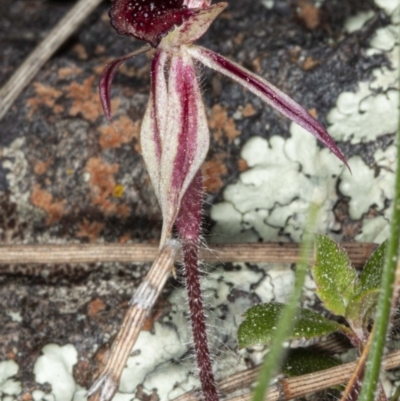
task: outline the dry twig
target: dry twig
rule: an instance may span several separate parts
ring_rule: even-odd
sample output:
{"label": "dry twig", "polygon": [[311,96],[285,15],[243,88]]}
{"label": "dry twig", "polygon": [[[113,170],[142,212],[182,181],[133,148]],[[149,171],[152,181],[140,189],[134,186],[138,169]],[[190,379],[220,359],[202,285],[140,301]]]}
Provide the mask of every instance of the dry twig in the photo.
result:
{"label": "dry twig", "polygon": [[0,120],[2,119],[22,91],[36,75],[40,69],[70,36],[76,31],[79,26],[94,10],[103,0],[79,0],[75,5],[59,22],[47,35],[45,39],[38,45],[4,85],[0,90]]}
{"label": "dry twig", "polygon": [[[66,244],[62,245],[50,244],[48,245],[6,245],[0,246],[0,264],[6,265],[25,264],[71,264],[104,262],[151,262],[155,260],[158,254],[158,246],[149,244]],[[242,244],[223,244],[211,245],[209,249],[202,249],[201,258],[206,262],[236,262],[259,263],[273,262],[282,263],[297,263],[299,256],[299,245],[292,243],[244,243]],[[343,243],[339,245],[346,250],[354,266],[362,266],[377,246],[371,243]],[[5,269],[0,272],[7,273]]]}
{"label": "dry twig", "polygon": [[[345,383],[349,380],[356,366],[357,362],[352,362],[343,365],[309,374],[291,378],[282,379],[272,386],[268,392],[266,399],[268,401],[284,401],[304,396],[313,393],[338,385]],[[242,372],[240,372],[220,381],[218,387],[221,393],[226,395],[235,391],[248,387],[255,382],[259,373],[259,368],[253,368]],[[384,361],[384,370],[390,370],[400,366],[400,351],[396,351],[387,355]],[[174,399],[173,401],[199,401],[194,390]],[[251,400],[252,394],[246,394],[241,396],[230,398],[229,401],[247,401]]]}
{"label": "dry twig", "polygon": [[111,349],[111,354],[104,369],[99,376],[89,391],[89,400],[93,401],[96,400],[111,399],[118,388],[119,381],[127,360],[140,332],[146,317],[162,290],[172,268],[179,247],[179,243],[171,239],[159,253],[157,258],[148,273],[146,277],[138,288],[130,302],[130,306],[126,313],[120,329]]}

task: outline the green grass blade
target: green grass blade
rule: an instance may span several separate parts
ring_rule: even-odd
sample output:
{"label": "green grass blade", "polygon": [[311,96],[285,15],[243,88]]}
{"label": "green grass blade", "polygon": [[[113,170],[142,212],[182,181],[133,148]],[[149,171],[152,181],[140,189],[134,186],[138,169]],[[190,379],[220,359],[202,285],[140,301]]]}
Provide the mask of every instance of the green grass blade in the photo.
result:
{"label": "green grass blade", "polygon": [[397,138],[397,162],[395,178],[395,191],[393,203],[393,212],[389,238],[387,248],[387,252],[384,265],[375,321],[373,332],[373,339],[370,353],[368,357],[367,366],[359,399],[359,401],[373,401],[376,392],[376,388],[379,378],[387,331],[390,321],[390,316],[393,288],[395,277],[398,256],[400,236],[400,98],[399,100],[399,116]]}
{"label": "green grass blade", "polygon": [[266,392],[270,382],[276,370],[279,366],[282,360],[283,344],[290,334],[292,329],[293,319],[301,295],[308,269],[308,260],[312,252],[313,238],[312,233],[316,224],[318,208],[314,205],[311,205],[303,241],[300,254],[300,261],[297,265],[296,270],[296,278],[293,291],[283,311],[275,332],[268,355],[266,357],[260,374],[258,383],[255,389],[253,396],[252,401],[264,401]]}

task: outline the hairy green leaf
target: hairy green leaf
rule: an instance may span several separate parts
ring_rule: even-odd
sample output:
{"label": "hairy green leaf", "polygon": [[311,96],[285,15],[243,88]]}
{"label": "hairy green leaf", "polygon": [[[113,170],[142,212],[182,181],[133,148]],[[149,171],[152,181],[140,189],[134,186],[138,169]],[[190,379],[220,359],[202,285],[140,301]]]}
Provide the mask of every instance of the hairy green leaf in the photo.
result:
{"label": "hairy green leaf", "polygon": [[[284,304],[273,302],[269,303],[256,305],[249,309],[245,314],[245,319],[239,327],[238,334],[238,343],[241,348],[257,345],[269,344],[274,334],[278,320],[284,307]],[[301,339],[299,338],[309,339],[329,334],[337,331],[348,332],[348,328],[334,321],[328,319],[315,312],[305,309],[297,308],[293,323],[293,329],[288,339]]]}
{"label": "hairy green leaf", "polygon": [[378,247],[367,262],[360,276],[360,282],[357,293],[351,300],[346,310],[345,317],[354,331],[358,334],[359,338],[363,338],[367,331],[367,326],[370,320],[373,316],[378,299],[382,273],[386,249],[386,242]]}
{"label": "hairy green leaf", "polygon": [[288,355],[282,367],[282,373],[290,377],[303,375],[331,368],[337,366],[341,364],[341,362],[334,358],[325,354],[308,349],[303,348],[299,348],[290,350]]}
{"label": "hairy green leaf", "polygon": [[346,320],[355,334],[357,338],[363,341],[368,337],[368,325],[373,314],[375,310],[376,304],[378,299],[379,291],[376,289],[371,289],[371,290],[362,292],[361,294],[357,294],[350,302],[346,310]]}
{"label": "hairy green leaf", "polygon": [[365,291],[368,292],[371,290],[378,290],[380,287],[383,268],[385,260],[385,255],[387,247],[387,241],[383,242],[374,252],[365,265],[360,276],[361,287],[361,291],[360,293]]}
{"label": "hairy green leaf", "polygon": [[357,284],[357,276],[355,271],[351,266],[346,252],[338,247],[334,241],[325,236],[317,235],[315,243],[316,249],[316,261],[311,270],[317,286],[317,294],[324,304],[327,309],[336,315],[345,316],[347,306],[355,294],[355,287]]}

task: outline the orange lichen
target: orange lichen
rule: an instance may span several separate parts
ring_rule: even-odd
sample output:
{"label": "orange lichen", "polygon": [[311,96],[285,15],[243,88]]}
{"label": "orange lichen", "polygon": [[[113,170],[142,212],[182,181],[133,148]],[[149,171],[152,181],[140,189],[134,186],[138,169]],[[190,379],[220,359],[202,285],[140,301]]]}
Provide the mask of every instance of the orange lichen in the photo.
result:
{"label": "orange lichen", "polygon": [[114,191],[117,184],[115,181],[114,176],[119,170],[119,166],[116,164],[110,164],[106,163],[100,158],[93,157],[89,159],[86,165],[85,169],[90,175],[89,183],[92,202],[96,205],[107,215],[114,214],[118,214],[125,218],[130,212],[130,208],[126,205],[113,202],[114,197]]}
{"label": "orange lichen", "polygon": [[143,331],[151,331],[153,327],[154,323],[153,318],[151,317],[147,317],[144,322],[142,328]]}
{"label": "orange lichen", "polygon": [[309,30],[313,30],[313,29],[317,28],[320,23],[320,10],[313,3],[308,0],[298,0],[298,8],[297,12],[300,19]]}
{"label": "orange lichen", "polygon": [[140,126],[140,121],[133,122],[128,116],[122,116],[114,122],[117,129],[117,131],[110,125],[100,127],[99,130],[101,132],[101,136],[99,141],[100,145],[103,150],[120,147],[123,144],[129,143],[134,137],[136,140],[135,147],[135,151],[140,152],[140,144],[139,140]]}
{"label": "orange lichen", "polygon": [[227,169],[222,160],[223,156],[220,156],[215,158],[204,163],[202,167],[202,173],[204,178],[203,181],[203,187],[206,192],[214,192],[220,189],[223,184],[221,177],[227,173]]}
{"label": "orange lichen", "polygon": [[29,393],[23,393],[20,397],[21,401],[29,401],[33,400],[33,396]]}
{"label": "orange lichen", "polygon": [[256,112],[256,110],[251,103],[247,103],[245,107],[242,110],[242,116],[245,117],[249,117],[253,116]]}
{"label": "orange lichen", "polygon": [[235,123],[233,119],[234,118],[228,118],[223,128],[224,132],[230,143],[237,137],[241,134],[241,131],[237,130]]}
{"label": "orange lichen", "polygon": [[64,67],[59,69],[58,72],[58,78],[61,80],[68,78],[72,76],[75,77],[81,73],[82,71],[82,69],[76,66],[71,66],[73,67]]}
{"label": "orange lichen", "polygon": [[97,63],[92,69],[93,73],[94,72],[96,76],[100,76],[103,71],[105,67],[109,62],[113,60],[112,58],[108,58],[102,63],[97,65]]}
{"label": "orange lichen", "polygon": [[[83,116],[87,120],[94,122],[99,116],[103,115],[103,112],[97,89],[96,76],[92,76],[83,81],[82,85],[74,82],[63,88],[68,92],[67,97],[73,99],[73,103],[68,113],[72,116],[76,116],[79,114]],[[118,100],[112,100],[112,107],[115,108],[118,106]]]}
{"label": "orange lichen", "polygon": [[104,310],[106,308],[106,304],[99,298],[97,298],[93,300],[88,304],[88,313],[87,311],[88,316],[93,316]]}
{"label": "orange lichen", "polygon": [[115,212],[115,204],[111,203],[109,199],[113,195],[113,191],[116,184],[113,176],[119,171],[119,167],[116,163],[111,165],[103,162],[101,158],[94,157],[89,159],[85,169],[90,175],[89,183],[91,191],[91,195],[93,203],[101,207],[102,210],[108,214]]}
{"label": "orange lichen", "polygon": [[312,117],[317,118],[318,116],[317,110],[314,108],[309,109],[308,111],[311,115]]}
{"label": "orange lichen", "polygon": [[80,359],[73,367],[73,376],[76,383],[82,387],[87,387],[88,385],[88,378],[92,372],[93,372],[91,363],[89,363],[89,361],[85,359]]}
{"label": "orange lichen", "polygon": [[152,316],[148,316],[145,321],[142,327],[142,330],[145,331],[151,331],[153,328],[154,324],[163,314],[163,309],[161,305],[159,305],[159,307],[153,312]]}
{"label": "orange lichen", "polygon": [[86,60],[88,57],[88,55],[85,48],[82,44],[77,44],[73,46],[72,50],[76,53],[77,57],[81,60]]}
{"label": "orange lichen", "polygon": [[35,173],[35,174],[40,175],[44,174],[47,170],[52,161],[50,158],[49,160],[45,161],[37,161],[33,168]]}
{"label": "orange lichen", "polygon": [[223,144],[223,135],[229,139],[227,140],[231,143],[235,138],[242,133],[237,129],[233,118],[228,117],[227,113],[226,108],[221,106],[217,104],[213,106],[213,107],[208,120],[210,129],[214,131],[214,138],[218,143]]}
{"label": "orange lichen", "polygon": [[118,243],[123,244],[127,243],[131,238],[131,235],[128,233],[123,234],[118,240]]}
{"label": "orange lichen", "polygon": [[106,49],[105,46],[101,45],[97,45],[94,52],[96,55],[100,55],[104,53]]}
{"label": "orange lichen", "polygon": [[298,60],[300,56],[301,50],[302,50],[300,46],[295,46],[293,47],[288,49],[289,57],[290,55],[290,60],[292,63],[296,63]]}
{"label": "orange lichen", "polygon": [[37,184],[33,188],[30,198],[31,203],[35,206],[46,211],[48,215],[46,220],[46,224],[49,225],[56,223],[60,220],[64,213],[64,209],[65,201],[54,201],[52,194],[43,189]]}
{"label": "orange lichen", "polygon": [[320,63],[320,61],[314,59],[310,56],[308,56],[304,61],[302,64],[302,66],[303,70],[307,71],[312,69],[319,65]]}
{"label": "orange lichen", "polygon": [[234,43],[239,46],[242,45],[243,41],[245,36],[243,32],[241,32],[237,34],[233,39]]}
{"label": "orange lichen", "polygon": [[259,74],[263,73],[262,72],[261,61],[261,57],[256,57],[252,62],[253,65],[255,69],[255,73],[256,72]]}
{"label": "orange lichen", "polygon": [[36,95],[33,97],[28,99],[27,105],[30,110],[28,114],[28,118],[31,118],[41,105],[44,105],[52,109],[53,112],[56,113],[63,111],[63,106],[55,104],[57,100],[63,93],[53,87],[44,85],[38,82],[33,84],[35,91]]}
{"label": "orange lichen", "polygon": [[6,358],[9,359],[15,360],[17,356],[16,350],[14,346],[13,348],[14,349],[6,353]]}
{"label": "orange lichen", "polygon": [[128,64],[124,64],[119,68],[119,72],[129,77],[133,77],[137,75],[137,70],[134,66],[126,65]]}
{"label": "orange lichen", "polygon": [[[105,367],[107,362],[109,359],[111,352],[111,347],[110,343],[106,343],[101,345],[94,356],[90,364],[92,368],[85,371],[89,373],[87,381],[91,384],[95,378],[102,372]],[[74,376],[78,378],[79,376],[76,375],[77,372],[74,367]]]}
{"label": "orange lichen", "polygon": [[80,238],[85,238],[89,239],[90,242],[93,242],[98,239],[99,235],[103,229],[104,227],[104,223],[98,222],[90,222],[86,219],[84,219],[84,221],[80,224],[79,225],[77,229],[76,236]]}
{"label": "orange lichen", "polygon": [[239,171],[243,172],[247,170],[249,169],[247,168],[249,168],[247,163],[246,160],[242,159],[239,159],[238,162],[238,167]]}
{"label": "orange lichen", "polygon": [[130,207],[128,205],[124,204],[118,204],[116,207],[116,214],[124,218],[126,218],[130,215],[131,211]]}

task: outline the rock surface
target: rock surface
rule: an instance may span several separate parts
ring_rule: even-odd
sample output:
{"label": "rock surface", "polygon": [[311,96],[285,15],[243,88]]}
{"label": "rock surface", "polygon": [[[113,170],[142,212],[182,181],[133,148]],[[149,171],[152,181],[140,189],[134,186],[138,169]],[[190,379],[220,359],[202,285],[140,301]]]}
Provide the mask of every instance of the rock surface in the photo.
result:
{"label": "rock surface", "polygon": [[[300,241],[307,204],[321,192],[322,216],[317,229],[340,240],[383,241],[390,211],[394,130],[391,122],[396,115],[399,37],[395,2],[353,0],[348,2],[295,0],[254,1],[230,0],[228,7],[200,43],[236,61],[266,78],[316,115],[338,141],[353,170],[352,176],[311,138],[239,86],[209,70],[199,68],[211,133],[211,149],[204,167],[206,196],[206,229],[213,241]],[[107,14],[108,4],[102,4],[39,73],[0,123],[0,237],[3,244],[86,242],[158,242],[162,218],[140,155],[139,130],[148,97],[150,54],[140,56],[121,67],[112,90],[113,114],[120,134],[116,134],[103,116],[97,92],[97,81],[105,63],[138,47],[140,42],[117,35],[110,26]],[[57,394],[68,394],[62,400],[82,400],[111,344],[132,293],[147,270],[147,265],[117,265],[0,267],[0,363],[14,361],[20,369],[11,377],[18,385],[8,386],[10,399],[49,400]],[[171,279],[148,321],[123,378],[118,400],[170,398],[194,385],[193,360],[187,361],[189,336],[182,308],[184,297],[179,283]],[[254,302],[285,298],[292,279],[291,267],[234,265],[212,267],[206,286],[216,338],[213,344],[217,350],[223,343],[230,352],[216,357],[216,370],[225,374],[255,362],[249,355],[235,355],[235,328],[244,309]],[[72,5],[70,1],[4,0],[0,20],[0,84],[4,83],[14,70]],[[52,369],[58,369],[70,386],[62,393],[51,375]],[[146,362],[146,344],[153,344],[158,357]]]}

